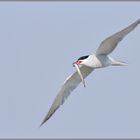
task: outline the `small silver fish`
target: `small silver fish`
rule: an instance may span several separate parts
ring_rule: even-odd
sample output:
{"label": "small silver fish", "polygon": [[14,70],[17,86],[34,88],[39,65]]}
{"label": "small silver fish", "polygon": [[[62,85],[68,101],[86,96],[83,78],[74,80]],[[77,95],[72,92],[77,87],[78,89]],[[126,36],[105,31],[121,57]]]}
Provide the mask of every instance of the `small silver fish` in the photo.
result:
{"label": "small silver fish", "polygon": [[85,81],[79,68],[77,64],[74,64],[74,66],[75,66],[80,77],[84,86],[84,88],[85,86],[86,88]]}

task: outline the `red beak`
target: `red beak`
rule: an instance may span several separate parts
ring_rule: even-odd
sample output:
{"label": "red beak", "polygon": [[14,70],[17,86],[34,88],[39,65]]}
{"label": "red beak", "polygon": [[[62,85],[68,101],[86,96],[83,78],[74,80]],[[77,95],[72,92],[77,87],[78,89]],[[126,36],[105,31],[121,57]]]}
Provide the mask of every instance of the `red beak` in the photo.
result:
{"label": "red beak", "polygon": [[73,63],[73,67],[74,65],[75,64],[79,65],[81,62],[82,61],[78,60],[77,61]]}

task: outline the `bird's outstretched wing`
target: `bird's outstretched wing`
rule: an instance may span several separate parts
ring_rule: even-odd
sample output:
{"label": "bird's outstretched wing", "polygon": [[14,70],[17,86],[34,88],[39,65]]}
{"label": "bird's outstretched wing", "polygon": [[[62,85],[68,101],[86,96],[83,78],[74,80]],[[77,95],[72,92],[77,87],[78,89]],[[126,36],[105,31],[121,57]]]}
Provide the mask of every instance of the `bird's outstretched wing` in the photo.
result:
{"label": "bird's outstretched wing", "polygon": [[107,55],[113,51],[116,47],[119,42],[130,32],[134,29],[135,29],[136,26],[140,23],[140,19],[136,21],[124,29],[119,32],[116,33],[106,39],[101,43],[99,47],[96,51],[96,54],[105,54]]}
{"label": "bird's outstretched wing", "polygon": [[[81,80],[81,79],[78,73],[77,72],[77,71],[74,73],[65,80],[60,90],[53,103],[47,115],[43,121],[40,126],[44,124],[55,112],[60,106],[61,105],[63,104],[66,99],[75,88],[80,84]],[[81,72],[83,76],[83,78],[86,78],[94,69],[90,67],[85,66],[81,66],[80,69]]]}

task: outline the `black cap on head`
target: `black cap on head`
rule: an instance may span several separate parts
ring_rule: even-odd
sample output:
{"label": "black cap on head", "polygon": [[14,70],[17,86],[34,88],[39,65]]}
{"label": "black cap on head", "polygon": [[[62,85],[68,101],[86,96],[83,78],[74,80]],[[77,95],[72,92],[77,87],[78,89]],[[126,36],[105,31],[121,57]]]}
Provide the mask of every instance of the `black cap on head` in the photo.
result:
{"label": "black cap on head", "polygon": [[79,58],[77,59],[79,60],[83,60],[87,58],[88,58],[89,55],[85,55],[87,56],[83,56]]}

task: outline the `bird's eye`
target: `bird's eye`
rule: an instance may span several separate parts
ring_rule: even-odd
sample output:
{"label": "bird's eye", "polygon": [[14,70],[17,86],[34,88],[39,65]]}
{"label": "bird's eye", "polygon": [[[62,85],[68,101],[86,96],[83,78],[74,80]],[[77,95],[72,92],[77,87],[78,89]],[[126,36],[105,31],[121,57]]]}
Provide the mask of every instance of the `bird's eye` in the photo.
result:
{"label": "bird's eye", "polygon": [[83,61],[78,60],[77,63],[78,64],[79,64]]}
{"label": "bird's eye", "polygon": [[78,65],[83,61],[78,60],[74,63]]}
{"label": "bird's eye", "polygon": [[79,65],[82,61],[78,60],[77,61],[73,63],[73,67],[74,65],[75,64]]}

